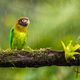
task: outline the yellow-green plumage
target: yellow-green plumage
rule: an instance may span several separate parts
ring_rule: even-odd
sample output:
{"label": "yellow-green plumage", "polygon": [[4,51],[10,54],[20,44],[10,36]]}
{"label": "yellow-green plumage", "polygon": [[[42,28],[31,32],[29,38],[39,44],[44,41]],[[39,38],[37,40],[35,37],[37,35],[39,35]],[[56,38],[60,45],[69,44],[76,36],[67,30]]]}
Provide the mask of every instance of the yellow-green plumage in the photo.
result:
{"label": "yellow-green plumage", "polygon": [[10,45],[12,49],[20,49],[24,48],[25,44],[26,46],[27,38],[27,32],[20,32],[15,29],[12,29],[10,35],[11,33],[11,40]]}
{"label": "yellow-green plumage", "polygon": [[[25,21],[22,20],[26,19],[27,18],[23,18],[21,19],[22,21],[19,25],[19,23],[15,24],[17,25],[13,27],[10,32],[10,45],[11,49],[19,49],[19,50],[24,48],[27,42],[27,37],[28,31],[27,33],[28,29],[27,31],[27,26],[26,24],[25,26]],[[28,19],[26,23],[27,24],[28,24]]]}

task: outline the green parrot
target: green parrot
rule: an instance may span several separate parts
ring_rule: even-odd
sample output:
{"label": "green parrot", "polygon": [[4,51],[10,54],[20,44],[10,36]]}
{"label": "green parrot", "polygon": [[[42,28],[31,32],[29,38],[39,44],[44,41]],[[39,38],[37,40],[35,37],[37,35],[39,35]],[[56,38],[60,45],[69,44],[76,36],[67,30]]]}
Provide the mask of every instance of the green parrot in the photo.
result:
{"label": "green parrot", "polygon": [[30,22],[28,18],[29,17],[23,17],[19,19],[14,27],[11,29],[10,34],[10,48],[12,49],[16,49],[20,50],[24,48],[26,44],[27,40],[28,30],[28,26]]}

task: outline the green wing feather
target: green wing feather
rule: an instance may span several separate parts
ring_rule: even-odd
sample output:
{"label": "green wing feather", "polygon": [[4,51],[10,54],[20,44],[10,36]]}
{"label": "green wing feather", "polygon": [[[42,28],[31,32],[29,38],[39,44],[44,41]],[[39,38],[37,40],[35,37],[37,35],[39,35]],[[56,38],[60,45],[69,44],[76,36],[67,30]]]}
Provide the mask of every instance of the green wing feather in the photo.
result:
{"label": "green wing feather", "polygon": [[12,48],[12,45],[14,33],[14,28],[12,28],[10,32],[10,48]]}

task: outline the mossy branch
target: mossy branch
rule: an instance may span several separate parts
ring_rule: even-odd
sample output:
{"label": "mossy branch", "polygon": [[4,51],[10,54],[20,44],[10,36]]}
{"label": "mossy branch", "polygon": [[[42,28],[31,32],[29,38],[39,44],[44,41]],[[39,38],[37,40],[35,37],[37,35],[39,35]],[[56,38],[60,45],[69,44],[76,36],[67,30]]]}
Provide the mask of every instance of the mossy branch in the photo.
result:
{"label": "mossy branch", "polygon": [[[35,67],[50,66],[54,65],[59,66],[79,66],[80,64],[80,55],[76,54],[78,55],[73,55],[75,56],[75,60],[73,59],[68,60],[68,62],[66,61],[64,51],[55,51],[51,49],[41,49],[39,50],[30,51],[22,50],[8,51],[7,50],[3,51],[0,52],[0,67]],[[80,49],[78,49],[77,52],[80,52]]]}

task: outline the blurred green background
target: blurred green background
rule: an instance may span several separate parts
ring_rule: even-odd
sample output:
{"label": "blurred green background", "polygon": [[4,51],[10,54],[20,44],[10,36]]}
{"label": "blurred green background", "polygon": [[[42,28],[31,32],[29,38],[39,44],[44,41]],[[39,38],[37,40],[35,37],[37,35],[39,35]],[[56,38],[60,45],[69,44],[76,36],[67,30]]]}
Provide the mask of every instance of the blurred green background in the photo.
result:
{"label": "blurred green background", "polygon": [[[27,16],[29,17],[31,23],[29,26],[28,43],[27,42],[28,46],[29,46],[34,49],[45,48],[51,48],[57,50],[61,50],[63,49],[61,44],[61,40],[64,41],[65,44],[68,44],[70,40],[73,40],[73,44],[78,43],[80,43],[80,0],[0,0],[0,46],[2,49],[6,49],[9,48],[9,34],[11,27],[13,27],[14,26],[16,22],[20,17]],[[51,67],[33,68],[20,68],[22,69],[16,68],[0,68],[0,80],[80,80],[80,77],[76,78],[76,75],[74,71],[71,67],[61,67],[51,66]]]}

